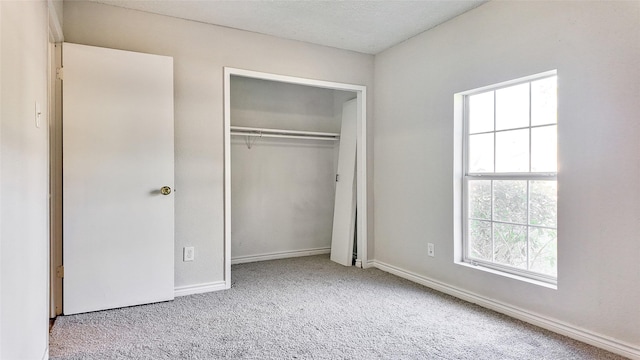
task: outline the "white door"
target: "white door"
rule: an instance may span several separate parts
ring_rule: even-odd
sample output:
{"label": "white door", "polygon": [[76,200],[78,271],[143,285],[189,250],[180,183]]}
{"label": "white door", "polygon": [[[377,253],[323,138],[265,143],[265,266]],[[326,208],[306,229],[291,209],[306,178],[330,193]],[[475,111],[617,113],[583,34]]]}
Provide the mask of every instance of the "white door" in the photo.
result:
{"label": "white door", "polygon": [[345,266],[352,266],[354,236],[355,232],[356,192],[356,139],[357,99],[346,102],[343,106],[343,111],[339,147],[337,181],[336,185],[334,213],[331,253],[330,259]]}
{"label": "white door", "polygon": [[63,49],[63,258],[64,269],[63,290],[63,313],[72,314],[168,300],[174,298],[174,194],[162,195],[162,186],[173,188],[174,177],[173,92],[173,58],[65,43]]}

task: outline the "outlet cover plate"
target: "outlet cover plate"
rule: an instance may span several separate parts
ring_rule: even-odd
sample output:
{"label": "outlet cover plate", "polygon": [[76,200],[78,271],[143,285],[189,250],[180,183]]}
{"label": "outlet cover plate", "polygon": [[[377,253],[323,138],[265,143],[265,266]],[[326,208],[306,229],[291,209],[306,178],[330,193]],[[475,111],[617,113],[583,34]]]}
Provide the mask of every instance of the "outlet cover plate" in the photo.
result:
{"label": "outlet cover plate", "polygon": [[195,251],[194,247],[184,247],[183,250],[183,261],[186,262],[190,261],[194,261],[195,255]]}

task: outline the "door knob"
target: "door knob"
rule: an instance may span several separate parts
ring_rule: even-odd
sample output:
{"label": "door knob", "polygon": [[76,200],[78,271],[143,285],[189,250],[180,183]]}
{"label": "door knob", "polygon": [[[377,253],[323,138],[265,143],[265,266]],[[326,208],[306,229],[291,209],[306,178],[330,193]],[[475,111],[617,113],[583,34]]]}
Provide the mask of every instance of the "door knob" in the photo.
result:
{"label": "door knob", "polygon": [[163,186],[160,190],[161,194],[164,195],[169,195],[171,192],[171,188],[168,186]]}

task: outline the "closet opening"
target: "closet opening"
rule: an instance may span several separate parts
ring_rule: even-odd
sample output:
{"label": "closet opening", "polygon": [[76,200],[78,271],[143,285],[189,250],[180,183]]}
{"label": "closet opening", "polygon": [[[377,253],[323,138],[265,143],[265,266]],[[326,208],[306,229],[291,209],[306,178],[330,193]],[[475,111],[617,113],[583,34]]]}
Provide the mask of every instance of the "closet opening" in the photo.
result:
{"label": "closet opening", "polygon": [[366,174],[366,86],[307,79],[232,68],[224,68],[224,161],[225,287],[231,288],[231,264],[319,254],[331,254],[331,260],[346,266],[364,267],[367,263]]}

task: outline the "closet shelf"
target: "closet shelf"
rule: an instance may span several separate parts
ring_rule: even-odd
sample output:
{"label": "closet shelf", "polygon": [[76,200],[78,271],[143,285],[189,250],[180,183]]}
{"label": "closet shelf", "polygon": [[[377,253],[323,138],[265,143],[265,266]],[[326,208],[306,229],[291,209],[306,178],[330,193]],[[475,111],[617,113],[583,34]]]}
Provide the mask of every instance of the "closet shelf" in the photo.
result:
{"label": "closet shelf", "polygon": [[230,135],[235,136],[263,137],[284,138],[304,139],[315,140],[331,140],[329,141],[339,140],[340,135],[339,133],[317,132],[278,129],[260,128],[248,127],[232,126],[230,128],[231,132]]}

